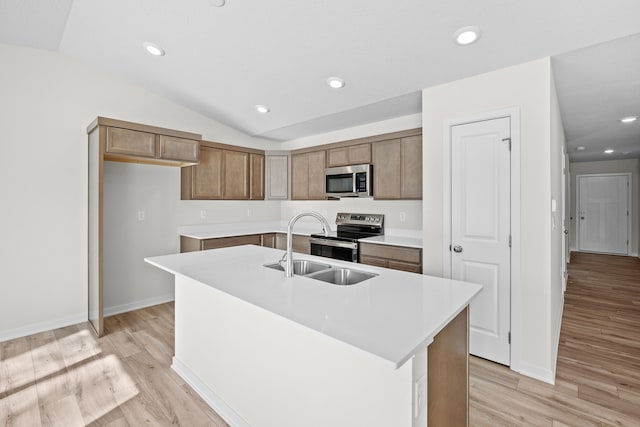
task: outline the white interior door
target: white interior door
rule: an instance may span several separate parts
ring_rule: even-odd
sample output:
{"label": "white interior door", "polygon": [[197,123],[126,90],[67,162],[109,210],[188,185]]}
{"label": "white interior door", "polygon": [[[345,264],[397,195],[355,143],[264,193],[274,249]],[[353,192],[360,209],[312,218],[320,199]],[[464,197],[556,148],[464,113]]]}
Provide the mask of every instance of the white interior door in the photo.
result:
{"label": "white interior door", "polygon": [[451,266],[452,278],[484,285],[483,290],[470,304],[470,353],[510,366],[510,292],[511,288],[510,211],[510,118],[500,118],[451,127],[451,172],[451,228],[452,243]]}
{"label": "white interior door", "polygon": [[578,177],[579,192],[578,211],[577,215],[578,223],[579,249],[582,251],[628,255],[628,214],[629,204],[628,195],[629,175],[583,175]]}

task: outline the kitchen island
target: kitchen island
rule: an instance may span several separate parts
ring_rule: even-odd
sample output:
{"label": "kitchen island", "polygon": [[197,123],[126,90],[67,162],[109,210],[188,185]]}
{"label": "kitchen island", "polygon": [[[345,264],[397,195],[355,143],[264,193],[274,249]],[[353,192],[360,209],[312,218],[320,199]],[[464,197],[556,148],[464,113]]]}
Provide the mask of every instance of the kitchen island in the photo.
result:
{"label": "kitchen island", "polygon": [[354,285],[340,286],[301,276],[285,279],[283,272],[263,266],[281,259],[282,251],[258,246],[240,246],[229,248],[147,258],[148,262],[175,275],[176,287],[175,352],[173,367],[231,426],[407,426],[438,425],[436,419],[446,419],[449,426],[466,425],[468,406],[468,303],[482,288],[478,285],[298,254],[293,258],[310,260],[372,273],[377,276]]}

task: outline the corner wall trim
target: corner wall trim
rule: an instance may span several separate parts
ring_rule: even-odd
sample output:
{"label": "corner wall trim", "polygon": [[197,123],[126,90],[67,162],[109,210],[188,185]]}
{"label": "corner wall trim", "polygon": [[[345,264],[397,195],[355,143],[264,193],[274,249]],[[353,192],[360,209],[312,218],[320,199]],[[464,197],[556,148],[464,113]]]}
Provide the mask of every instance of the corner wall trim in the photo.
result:
{"label": "corner wall trim", "polygon": [[85,322],[87,321],[87,312],[84,313],[76,314],[59,318],[30,324],[25,326],[7,330],[0,330],[0,342],[2,342],[38,333],[60,328]]}
{"label": "corner wall trim", "polygon": [[517,372],[525,376],[553,385],[555,384],[555,370],[541,368],[524,362],[520,362]]}
{"label": "corner wall trim", "polygon": [[212,408],[232,427],[251,427],[249,423],[246,421],[220,398],[217,394],[206,385],[185,365],[177,358],[173,356],[172,368],[186,383],[190,385],[203,400]]}
{"label": "corner wall trim", "polygon": [[106,317],[148,307],[165,303],[170,302],[175,300],[175,293],[171,293],[141,300],[135,301],[130,303],[104,308],[104,316]]}

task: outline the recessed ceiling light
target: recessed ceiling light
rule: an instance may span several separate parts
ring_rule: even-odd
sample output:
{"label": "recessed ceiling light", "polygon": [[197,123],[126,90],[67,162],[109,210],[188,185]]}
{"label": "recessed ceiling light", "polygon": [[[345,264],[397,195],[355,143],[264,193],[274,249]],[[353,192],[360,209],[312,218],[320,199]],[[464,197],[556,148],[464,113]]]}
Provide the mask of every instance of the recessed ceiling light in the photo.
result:
{"label": "recessed ceiling light", "polygon": [[467,45],[471,44],[475,42],[479,39],[480,35],[480,29],[475,26],[468,26],[458,29],[454,34],[454,38],[455,42],[459,45]]}
{"label": "recessed ceiling light", "polygon": [[603,152],[606,154],[610,154],[614,153],[614,150],[612,149],[607,149]]}
{"label": "recessed ceiling light", "polygon": [[338,77],[331,77],[327,79],[327,83],[331,88],[338,89],[342,88],[346,85],[345,84],[344,80]]}
{"label": "recessed ceiling light", "polygon": [[226,1],[224,0],[209,0],[209,2],[212,6],[217,7],[221,7],[225,5],[226,3]]}
{"label": "recessed ceiling light", "polygon": [[583,146],[579,146],[575,149],[577,149],[577,151],[581,151],[585,150],[585,147]]}
{"label": "recessed ceiling light", "polygon": [[638,118],[638,116],[629,116],[621,119],[619,120],[623,123],[630,123],[635,122]]}
{"label": "recessed ceiling light", "polygon": [[258,113],[265,114],[269,112],[270,110],[267,106],[263,105],[256,105],[255,108]]}
{"label": "recessed ceiling light", "polygon": [[163,56],[165,55],[165,51],[159,46],[153,43],[149,42],[144,42],[143,45],[149,54],[156,56]]}

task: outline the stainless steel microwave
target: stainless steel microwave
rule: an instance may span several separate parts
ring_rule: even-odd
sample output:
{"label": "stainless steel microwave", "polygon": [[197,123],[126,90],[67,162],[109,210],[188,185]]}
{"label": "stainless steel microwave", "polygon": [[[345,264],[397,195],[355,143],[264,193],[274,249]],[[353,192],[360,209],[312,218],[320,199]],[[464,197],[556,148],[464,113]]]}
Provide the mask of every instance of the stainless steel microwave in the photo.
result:
{"label": "stainless steel microwave", "polygon": [[328,197],[370,197],[373,195],[372,188],[372,164],[363,164],[340,167],[325,168],[325,192]]}

